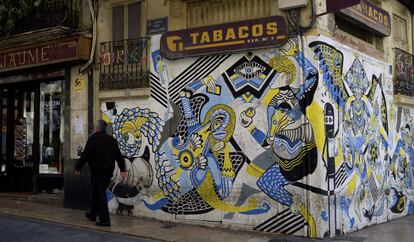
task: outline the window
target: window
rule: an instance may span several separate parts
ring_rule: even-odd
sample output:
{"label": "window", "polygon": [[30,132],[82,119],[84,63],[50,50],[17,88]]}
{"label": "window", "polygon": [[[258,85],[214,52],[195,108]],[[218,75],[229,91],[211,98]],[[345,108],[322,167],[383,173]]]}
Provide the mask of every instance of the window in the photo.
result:
{"label": "window", "polygon": [[370,44],[376,48],[378,50],[382,51],[384,50],[383,39],[382,37],[377,35],[370,31],[360,26],[360,24],[355,23],[347,18],[341,15],[335,15],[335,21],[336,27],[340,30],[358,38]]}
{"label": "window", "polygon": [[62,153],[64,138],[64,131],[63,100],[63,80],[53,81],[54,82],[41,83],[40,88],[40,128],[39,126],[40,134],[40,142],[39,146],[40,150],[40,161],[39,174],[62,174],[63,170],[63,158]]}
{"label": "window", "polygon": [[401,49],[405,51],[408,51],[408,39],[407,22],[405,19],[394,14],[392,23],[393,39],[395,45],[394,47]]}
{"label": "window", "polygon": [[125,39],[139,38],[141,35],[141,2],[134,2],[127,4],[123,5],[119,5],[113,6],[112,11],[112,41],[119,41]]}
{"label": "window", "polygon": [[275,0],[207,0],[203,1],[195,0],[186,0],[187,12],[187,27],[190,28],[237,21],[266,17],[274,15],[273,8]]}

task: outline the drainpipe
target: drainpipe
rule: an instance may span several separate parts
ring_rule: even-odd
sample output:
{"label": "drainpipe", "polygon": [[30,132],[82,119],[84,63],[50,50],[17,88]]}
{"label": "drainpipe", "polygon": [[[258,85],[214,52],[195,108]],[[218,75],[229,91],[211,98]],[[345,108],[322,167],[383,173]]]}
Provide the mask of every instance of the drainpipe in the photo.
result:
{"label": "drainpipe", "polygon": [[79,73],[83,73],[92,63],[94,58],[95,52],[96,41],[97,33],[96,35],[97,29],[96,18],[92,2],[92,0],[87,0],[92,22],[93,35],[92,38],[92,43],[90,55],[88,62],[79,69]]}
{"label": "drainpipe", "polygon": [[411,54],[414,54],[414,8],[413,6],[410,10],[411,16],[411,27],[412,25],[411,40],[412,44],[411,49]]}

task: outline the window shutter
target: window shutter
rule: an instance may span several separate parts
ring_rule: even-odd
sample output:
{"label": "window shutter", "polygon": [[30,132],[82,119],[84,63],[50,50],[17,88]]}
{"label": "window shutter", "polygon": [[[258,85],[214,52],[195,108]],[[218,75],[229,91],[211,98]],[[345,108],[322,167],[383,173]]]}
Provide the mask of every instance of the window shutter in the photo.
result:
{"label": "window shutter", "polygon": [[119,6],[114,6],[112,9],[112,40],[115,41],[123,40],[124,38],[124,5],[117,5]]}
{"label": "window shutter", "polygon": [[128,4],[128,37],[129,39],[134,38],[139,38],[140,36],[141,28],[140,30],[141,22],[141,9],[140,2],[134,2],[136,3],[132,3]]}

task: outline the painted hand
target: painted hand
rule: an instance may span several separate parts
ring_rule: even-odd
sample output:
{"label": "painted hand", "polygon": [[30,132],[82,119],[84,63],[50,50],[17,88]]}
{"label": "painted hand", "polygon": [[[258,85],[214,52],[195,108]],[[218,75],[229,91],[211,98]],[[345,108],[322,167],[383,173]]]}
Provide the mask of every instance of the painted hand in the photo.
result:
{"label": "painted hand", "polygon": [[80,171],[76,170],[75,171],[74,175],[76,176],[80,176]]}

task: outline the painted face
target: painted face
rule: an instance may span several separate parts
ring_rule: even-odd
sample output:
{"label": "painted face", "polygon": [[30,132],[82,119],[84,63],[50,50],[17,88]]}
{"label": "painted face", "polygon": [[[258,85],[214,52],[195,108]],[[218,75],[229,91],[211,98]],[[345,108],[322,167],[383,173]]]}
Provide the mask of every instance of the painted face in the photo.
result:
{"label": "painted face", "polygon": [[308,138],[306,135],[306,129],[312,130],[312,127],[307,122],[303,123],[303,119],[307,120],[301,111],[299,103],[291,89],[287,90],[281,90],[273,99],[268,109],[268,116],[270,117],[269,124],[269,131],[267,135],[269,140],[273,143],[272,148],[277,156],[283,159],[292,159],[300,154],[301,150],[307,142],[309,142],[313,135],[312,133]]}
{"label": "painted face", "polygon": [[306,175],[314,169],[317,165],[313,165],[310,170],[306,165],[306,159],[303,157],[313,157],[309,159],[314,159],[316,155],[316,147],[312,127],[305,115],[304,115],[299,102],[294,92],[289,87],[284,87],[274,96],[268,107],[267,113],[268,117],[268,131],[267,135],[268,143],[270,143],[275,154],[279,159],[279,163],[282,173],[286,179],[293,181],[297,180]]}

